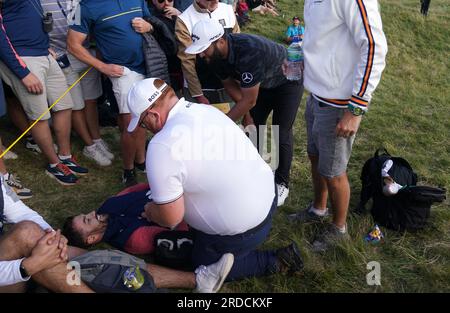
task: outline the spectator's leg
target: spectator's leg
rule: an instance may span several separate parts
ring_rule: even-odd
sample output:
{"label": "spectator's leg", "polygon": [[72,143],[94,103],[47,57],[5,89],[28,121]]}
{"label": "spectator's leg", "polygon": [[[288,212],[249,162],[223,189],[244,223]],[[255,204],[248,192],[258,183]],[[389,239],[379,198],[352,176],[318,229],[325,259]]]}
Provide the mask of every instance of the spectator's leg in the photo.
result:
{"label": "spectator's leg", "polygon": [[[71,155],[70,136],[71,129],[71,125],[72,109],[67,109],[69,110],[64,110],[58,111],[53,114],[53,126],[59,151],[59,155],[64,156]],[[34,134],[33,137],[34,139]]]}
{"label": "spectator's leg", "polygon": [[315,106],[318,106],[318,103],[311,94],[307,99],[306,103],[305,114],[304,113],[306,127],[307,137],[307,150],[308,156],[311,164],[312,184],[313,182],[314,197],[313,206],[317,209],[324,209],[327,207],[328,191],[326,181],[320,174],[318,169],[319,161],[319,151],[317,146],[318,126],[315,120],[314,115],[314,110]]}
{"label": "spectator's leg", "polygon": [[333,211],[333,223],[339,228],[345,227],[346,223],[349,204],[350,198],[350,187],[347,174],[345,173],[339,176],[331,178],[326,178],[327,186],[329,192],[331,204]]}
{"label": "spectator's leg", "polygon": [[[1,159],[0,157],[0,174],[3,175],[7,173],[7,170],[2,157]],[[0,147],[1,145],[1,138],[0,140]]]}
{"label": "spectator's leg", "polygon": [[194,289],[196,286],[196,278],[194,272],[187,272],[175,270],[167,268],[152,264],[147,264],[147,271],[152,275],[156,288],[173,288]]}
{"label": "spectator's leg", "polygon": [[[18,99],[14,96],[8,96],[10,97],[6,97],[6,99],[8,114],[13,124],[22,132],[24,132],[29,126],[29,121]],[[29,135],[30,133],[26,134]]]}
{"label": "spectator's leg", "polygon": [[[0,260],[5,261],[9,261],[23,258],[24,257],[28,257],[39,239],[44,235],[44,231],[35,223],[29,221],[25,221],[16,224],[4,235],[0,239]],[[0,287],[0,293],[7,292],[26,292],[26,283],[24,282],[9,286]]]}
{"label": "spectator's leg", "polygon": [[131,119],[131,114],[120,114],[118,120],[119,128],[121,131],[121,136],[120,140],[121,144],[121,148],[123,163],[123,169],[130,170],[134,169],[134,162],[136,155],[136,139],[133,133],[128,133],[127,128]]}
{"label": "spectator's leg", "polygon": [[130,170],[134,169],[134,162],[143,163],[145,160],[145,146],[146,134],[145,130],[139,127],[133,134],[128,133],[127,128],[131,119],[131,115],[128,108],[128,93],[132,86],[135,82],[143,80],[145,76],[125,68],[124,71],[124,75],[118,78],[110,78],[113,86],[113,90],[119,107],[120,114],[118,119],[121,132],[121,147],[123,162],[123,168],[126,170]]}
{"label": "spectator's leg", "polygon": [[[56,164],[60,162],[60,161],[54,149],[52,135],[48,124],[48,120],[42,120],[37,122],[31,130],[32,135],[34,140],[38,145],[44,155],[48,160],[49,164]],[[70,124],[70,119],[69,122]]]}
{"label": "spectator's leg", "polygon": [[88,129],[92,139],[96,140],[101,138],[100,132],[99,119],[97,108],[97,100],[95,99],[93,100],[85,100],[85,112],[87,123]]}
{"label": "spectator's leg", "polygon": [[303,85],[298,82],[290,82],[274,90],[272,99],[276,100],[276,104],[273,105],[273,125],[279,125],[279,144],[277,145],[279,148],[279,165],[275,173],[275,180],[277,184],[283,183],[287,186],[289,186],[290,171],[293,155],[293,127],[303,92]]}
{"label": "spectator's leg", "polygon": [[[72,116],[72,109],[74,105],[70,94],[66,94],[53,108],[54,115],[53,116],[53,127],[59,149],[59,155],[64,156],[71,155],[70,136]],[[66,77],[56,61],[51,56],[47,57],[49,66],[47,74],[46,89],[47,89],[48,101],[51,104],[55,103],[68,88]]]}

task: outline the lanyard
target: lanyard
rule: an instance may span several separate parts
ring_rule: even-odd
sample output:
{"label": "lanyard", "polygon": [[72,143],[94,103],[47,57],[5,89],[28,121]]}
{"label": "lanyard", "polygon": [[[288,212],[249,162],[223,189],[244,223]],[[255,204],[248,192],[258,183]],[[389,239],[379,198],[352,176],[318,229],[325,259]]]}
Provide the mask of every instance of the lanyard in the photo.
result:
{"label": "lanyard", "polygon": [[67,15],[64,9],[59,0],[56,0],[59,7],[61,11],[65,18],[67,18]]}

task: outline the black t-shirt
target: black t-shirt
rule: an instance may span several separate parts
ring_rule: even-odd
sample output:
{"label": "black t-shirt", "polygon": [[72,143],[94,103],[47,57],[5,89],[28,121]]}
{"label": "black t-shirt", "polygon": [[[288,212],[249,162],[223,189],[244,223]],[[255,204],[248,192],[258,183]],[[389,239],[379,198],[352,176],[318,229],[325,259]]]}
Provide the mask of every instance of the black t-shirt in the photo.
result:
{"label": "black t-shirt", "polygon": [[261,36],[246,34],[231,34],[227,36],[229,49],[228,59],[224,60],[216,71],[217,76],[223,80],[231,77],[239,81],[242,88],[250,88],[260,83],[260,88],[267,89],[275,88],[287,82],[285,75],[283,74],[282,65],[287,56],[287,51],[285,47]]}

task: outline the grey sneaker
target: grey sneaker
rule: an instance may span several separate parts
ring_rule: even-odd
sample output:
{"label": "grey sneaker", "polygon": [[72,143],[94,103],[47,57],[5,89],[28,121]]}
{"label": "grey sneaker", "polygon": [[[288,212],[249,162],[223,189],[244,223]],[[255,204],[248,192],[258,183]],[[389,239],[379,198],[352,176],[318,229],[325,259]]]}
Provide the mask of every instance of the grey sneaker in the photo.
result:
{"label": "grey sneaker", "polygon": [[313,252],[326,252],[330,247],[335,245],[339,242],[341,242],[349,239],[348,232],[344,233],[340,232],[338,228],[332,223],[327,229],[316,237],[313,243],[312,248]]}
{"label": "grey sneaker", "polygon": [[329,212],[328,208],[326,208],[326,214],[323,216],[318,215],[312,211],[313,203],[311,202],[305,210],[292,214],[288,215],[288,220],[291,222],[298,222],[302,223],[313,222],[322,222],[330,215]]}
{"label": "grey sneaker", "polygon": [[89,147],[85,146],[82,152],[84,156],[90,159],[95,161],[99,166],[108,166],[112,164],[111,160],[106,156],[98,145],[95,144],[91,147]]}
{"label": "grey sneaker", "polygon": [[215,293],[219,291],[223,284],[233,265],[234,261],[234,256],[230,253],[225,253],[217,262],[207,266],[202,265],[198,267],[195,271],[196,277],[196,283],[197,285],[194,291],[198,293]]}

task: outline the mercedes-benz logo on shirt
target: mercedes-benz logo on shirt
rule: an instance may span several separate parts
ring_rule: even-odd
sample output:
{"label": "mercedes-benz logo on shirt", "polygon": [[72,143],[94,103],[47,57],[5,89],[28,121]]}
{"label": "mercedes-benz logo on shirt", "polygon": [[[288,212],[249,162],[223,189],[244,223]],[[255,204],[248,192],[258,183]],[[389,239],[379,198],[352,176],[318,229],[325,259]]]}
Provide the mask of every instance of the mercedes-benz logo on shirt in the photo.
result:
{"label": "mercedes-benz logo on shirt", "polygon": [[253,75],[251,73],[247,72],[246,72],[242,74],[242,81],[247,84],[252,82],[253,80]]}

